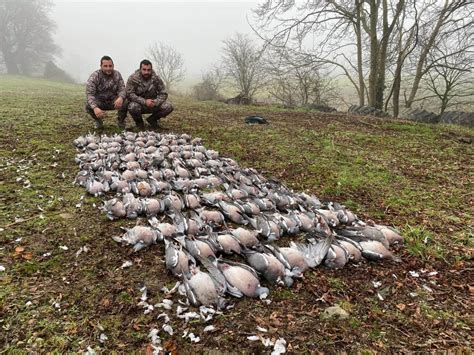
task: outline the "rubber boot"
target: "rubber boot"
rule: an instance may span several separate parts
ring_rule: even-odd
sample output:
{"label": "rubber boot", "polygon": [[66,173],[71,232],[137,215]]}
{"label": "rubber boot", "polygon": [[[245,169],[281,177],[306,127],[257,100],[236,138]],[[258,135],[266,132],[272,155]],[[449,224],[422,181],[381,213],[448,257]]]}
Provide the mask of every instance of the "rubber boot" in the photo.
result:
{"label": "rubber boot", "polygon": [[141,130],[145,129],[144,121],[143,121],[141,113],[140,115],[132,115],[132,117],[134,121],[137,128]]}
{"label": "rubber boot", "polygon": [[125,111],[119,111],[117,115],[117,124],[120,129],[125,130],[126,126],[126,118],[127,112]]}
{"label": "rubber boot", "polygon": [[98,129],[102,129],[104,127],[103,122],[103,120],[102,119],[94,118],[95,128]]}
{"label": "rubber boot", "polygon": [[156,129],[159,128],[159,124],[160,116],[159,118],[156,114],[152,114],[146,119],[148,123],[152,129]]}

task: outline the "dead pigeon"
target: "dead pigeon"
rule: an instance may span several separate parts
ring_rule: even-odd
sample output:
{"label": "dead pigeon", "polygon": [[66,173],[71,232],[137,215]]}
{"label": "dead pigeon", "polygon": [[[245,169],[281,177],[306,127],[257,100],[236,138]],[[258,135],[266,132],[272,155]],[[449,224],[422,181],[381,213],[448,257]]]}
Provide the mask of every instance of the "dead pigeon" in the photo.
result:
{"label": "dead pigeon", "polygon": [[171,271],[174,275],[179,276],[183,275],[185,273],[189,273],[189,265],[190,259],[189,255],[182,250],[182,244],[178,243],[171,239],[166,238],[164,239],[165,245],[165,264],[167,269]]}
{"label": "dead pigeon", "polygon": [[111,220],[122,218],[126,216],[126,209],[122,201],[117,198],[114,198],[109,200],[104,203],[104,209],[107,213],[107,217]]}
{"label": "dead pigeon", "polygon": [[240,297],[245,296],[258,298],[256,297],[265,298],[269,293],[268,288],[261,286],[257,275],[255,271],[247,265],[234,263],[234,265],[227,263],[222,262],[218,263],[218,267],[224,275],[228,283],[227,292],[236,297]]}
{"label": "dead pigeon", "polygon": [[201,305],[208,306],[216,306],[220,304],[219,296],[214,283],[210,275],[204,272],[200,271],[199,267],[191,267],[189,274],[184,274],[183,277],[186,294],[191,304],[197,307]]}
{"label": "dead pigeon", "polygon": [[349,257],[345,249],[342,248],[342,247],[335,243],[333,243],[329,249],[325,259],[324,263],[327,267],[332,268],[338,269],[344,267],[347,263],[349,261]]}
{"label": "dead pigeon", "polygon": [[259,244],[260,243],[257,237],[258,233],[257,231],[252,231],[239,227],[239,228],[231,230],[228,231],[238,240],[240,244],[247,248],[250,248],[255,246]]}
{"label": "dead pigeon", "polygon": [[156,231],[149,227],[145,226],[136,226],[131,229],[123,228],[126,232],[120,237],[112,237],[115,241],[128,244],[133,245],[134,251],[138,251],[144,248],[156,243],[157,239],[162,237]]}
{"label": "dead pigeon", "polygon": [[388,249],[381,243],[375,240],[369,240],[367,241],[360,241],[359,243],[362,249],[362,256],[368,260],[374,261],[378,261],[386,259],[387,260],[393,260],[398,261]]}
{"label": "dead pigeon", "polygon": [[94,179],[89,179],[86,183],[86,189],[88,193],[96,197],[101,195],[108,191],[109,191],[110,188],[108,183],[106,182],[100,182]]}
{"label": "dead pigeon", "polygon": [[293,281],[285,272],[285,268],[283,264],[273,255],[269,253],[262,253],[254,251],[246,250],[244,254],[249,265],[262,275],[268,281],[272,283],[283,284],[290,286],[292,285]]}

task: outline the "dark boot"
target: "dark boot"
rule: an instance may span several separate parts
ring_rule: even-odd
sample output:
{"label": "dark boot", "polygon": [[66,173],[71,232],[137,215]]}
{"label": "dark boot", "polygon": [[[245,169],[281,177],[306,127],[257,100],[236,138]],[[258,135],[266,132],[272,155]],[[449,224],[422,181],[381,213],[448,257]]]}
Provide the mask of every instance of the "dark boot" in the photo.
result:
{"label": "dark boot", "polygon": [[103,120],[102,119],[94,118],[95,126],[96,129],[102,129],[104,127],[103,122]]}
{"label": "dark boot", "polygon": [[142,115],[140,114],[138,115],[132,115],[132,117],[134,121],[137,128],[141,130],[145,129],[144,120],[143,122]]}
{"label": "dark boot", "polygon": [[91,117],[94,121],[96,130],[97,129],[101,129],[104,127],[103,122],[103,120],[98,118],[95,114],[93,110],[90,106],[86,105],[85,110],[86,108],[86,111]]}
{"label": "dark boot", "polygon": [[125,111],[119,111],[117,117],[117,124],[120,129],[124,130],[126,127],[126,118],[127,112]]}
{"label": "dark boot", "polygon": [[159,118],[156,114],[152,114],[146,119],[152,129],[157,129],[159,128],[159,124],[160,116]]}

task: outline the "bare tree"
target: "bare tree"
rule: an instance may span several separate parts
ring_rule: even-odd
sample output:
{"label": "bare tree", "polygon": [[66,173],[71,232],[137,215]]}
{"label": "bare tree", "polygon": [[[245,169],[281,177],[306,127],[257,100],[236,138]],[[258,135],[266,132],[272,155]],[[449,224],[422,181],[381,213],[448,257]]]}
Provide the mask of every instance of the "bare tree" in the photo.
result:
{"label": "bare tree", "polygon": [[172,47],[162,43],[154,43],[148,48],[147,53],[154,63],[154,67],[157,73],[164,82],[165,86],[169,91],[177,83],[183,80],[185,76],[184,60],[182,55]]}
{"label": "bare tree", "polygon": [[425,7],[426,17],[419,19],[421,29],[420,31],[419,50],[414,52],[415,56],[412,60],[417,65],[413,76],[413,80],[408,97],[405,100],[405,107],[410,108],[415,100],[421,82],[423,78],[432,68],[438,59],[431,56],[432,60],[428,61],[429,54],[439,41],[448,39],[449,37],[456,36],[460,33],[470,30],[472,34],[474,8],[469,0],[445,0],[441,7],[439,5],[437,1],[428,2]]}
{"label": "bare tree", "polygon": [[193,87],[194,95],[198,100],[216,100],[221,99],[219,92],[223,82],[224,76],[223,72],[221,68],[217,66],[213,66],[213,67],[202,74],[202,80],[197,84]]}
{"label": "bare tree", "polygon": [[[360,103],[364,103],[367,92],[369,105],[382,109],[385,83],[387,53],[394,28],[405,4],[405,0],[392,1],[384,0],[370,0],[340,1],[332,0],[307,2],[302,6],[298,7],[294,2],[288,2],[284,0],[267,0],[256,11],[259,21],[259,33],[271,33],[265,37],[268,44],[286,46],[292,41],[296,42],[297,46],[295,50],[302,52],[306,51],[307,55],[312,57],[315,62],[329,64],[343,71],[358,93]],[[314,35],[314,42],[313,48],[305,48],[305,41],[310,34]],[[368,79],[365,79],[364,66],[368,62]],[[363,48],[368,42],[368,49]],[[276,22],[275,26],[270,25]]]}
{"label": "bare tree", "polygon": [[265,75],[262,60],[262,52],[254,43],[249,36],[238,33],[224,41],[222,60],[222,66],[227,77],[230,78],[232,85],[239,90],[239,95],[248,99],[252,100],[257,90],[261,88],[264,84]]}
{"label": "bare tree", "polygon": [[[471,37],[464,37],[456,39],[456,46],[445,41],[441,42],[429,55],[432,66],[425,79],[427,90],[433,95],[429,95],[423,98],[436,98],[440,104],[440,114],[450,107],[474,102],[474,78],[473,74],[474,66],[474,44]],[[459,51],[458,48],[463,48],[463,51]]]}
{"label": "bare tree", "polygon": [[[413,2],[411,6],[404,7],[401,15],[397,21],[396,26],[396,34],[393,43],[392,55],[395,57],[392,64],[392,75],[393,79],[385,104],[385,111],[388,111],[388,104],[392,98],[392,108],[394,117],[398,117],[399,113],[401,84],[402,80],[402,73],[403,67],[408,56],[416,47],[418,39],[418,34],[419,24],[418,18],[419,14],[416,6],[416,2]],[[407,28],[405,26],[405,21],[411,18],[414,19],[412,25]],[[411,17],[409,12],[413,13]]]}
{"label": "bare tree", "polygon": [[267,87],[270,94],[277,100],[288,106],[328,105],[328,103],[334,94],[334,88],[331,81],[328,77],[323,78],[320,74],[323,69],[322,65],[304,61],[304,56],[303,58],[287,50],[279,48],[272,48],[266,52],[264,63],[269,77],[269,81]]}
{"label": "bare tree", "polygon": [[51,2],[46,0],[0,0],[0,47],[1,59],[9,74],[23,74],[28,75],[36,71],[51,59],[59,52],[59,48],[54,42],[52,36],[55,26],[49,15],[51,7]]}
{"label": "bare tree", "polygon": [[[421,79],[429,70],[427,55],[443,35],[449,37],[459,31],[465,31],[472,22],[472,3],[466,0],[445,0],[441,3],[437,0],[318,0],[305,2],[298,5],[295,1],[279,0],[266,0],[258,6],[255,12],[257,20],[255,30],[265,41],[267,46],[290,49],[304,55],[314,62],[329,65],[346,76],[358,94],[360,104],[364,104],[366,99],[369,105],[381,109],[387,105],[385,96],[388,88],[389,96],[393,95],[393,107],[398,111],[400,91],[400,85],[406,72],[407,63],[416,63],[414,72],[411,76],[407,105],[414,99]],[[391,85],[391,75],[395,77]]]}

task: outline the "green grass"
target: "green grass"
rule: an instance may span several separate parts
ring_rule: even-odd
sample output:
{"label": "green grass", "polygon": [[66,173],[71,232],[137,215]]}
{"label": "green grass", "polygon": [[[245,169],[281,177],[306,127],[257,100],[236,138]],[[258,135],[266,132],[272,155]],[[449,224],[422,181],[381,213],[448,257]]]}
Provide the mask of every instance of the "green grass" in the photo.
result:
{"label": "green grass", "polygon": [[402,233],[405,238],[406,242],[406,247],[409,253],[413,255],[421,258],[425,260],[432,258],[443,258],[445,251],[441,246],[437,245],[432,233],[423,226],[412,226],[408,225],[402,229]]}
{"label": "green grass", "polygon": [[[402,256],[402,264],[368,263],[335,271],[318,268],[294,283],[297,290],[271,287],[270,304],[248,299],[237,301],[234,308],[214,319],[219,332],[204,337],[200,345],[191,344],[180,336],[187,327],[198,334],[202,321],[186,324],[176,319],[171,320],[177,335],[163,338],[172,341],[184,352],[202,352],[216,348],[225,351],[266,352],[262,344],[245,342],[246,336],[255,333],[256,319],[271,326],[271,337],[283,336],[292,346],[294,352],[378,351],[387,352],[429,351],[434,349],[422,345],[427,337],[442,344],[445,331],[463,347],[471,329],[462,303],[468,304],[466,287],[458,286],[467,276],[461,272],[472,257],[474,212],[472,207],[473,145],[462,142],[459,137],[474,138],[474,130],[461,127],[428,125],[395,120],[348,116],[344,113],[328,114],[285,109],[273,106],[231,106],[215,102],[197,102],[186,98],[171,97],[177,110],[162,123],[166,132],[186,133],[203,138],[205,146],[234,159],[242,166],[255,168],[268,177],[275,177],[294,190],[312,193],[321,199],[343,203],[363,219],[398,227],[405,238],[405,245],[394,253]],[[110,237],[120,233],[119,226],[132,226],[136,221],[110,221],[92,204],[101,205],[102,198],[84,197],[84,189],[71,185],[78,168],[74,160],[76,153],[71,141],[92,130],[92,122],[84,112],[84,87],[16,76],[0,76],[0,263],[6,270],[0,274],[0,341],[5,352],[83,352],[90,346],[100,352],[145,352],[150,328],[162,326],[156,319],[157,312],[145,316],[139,306],[140,288],[144,283],[149,287],[150,304],[162,301],[161,286],[173,287],[177,280],[167,273],[162,263],[163,251],[158,247],[135,253],[112,242]],[[436,284],[440,297],[424,293],[417,280],[405,279],[407,270],[440,270]],[[352,314],[346,323],[322,324],[317,316],[326,306],[338,304]],[[375,295],[371,280],[379,280],[397,291],[382,302]],[[244,117],[257,113],[269,119],[270,125],[244,125]],[[117,133],[114,116],[106,117],[105,134]],[[99,344],[99,323],[104,327],[110,341]],[[418,300],[408,295],[413,292],[420,294],[420,311],[414,314]],[[125,259],[135,264],[129,269],[119,269]],[[91,250],[76,257],[75,253],[85,245]],[[432,326],[433,319],[446,323],[445,328]],[[403,313],[396,308],[399,302],[408,305]],[[61,312],[51,306],[56,299],[61,305]],[[71,214],[74,218],[62,218],[63,213]],[[386,348],[379,348],[380,341],[386,342]],[[294,319],[285,318],[295,310]],[[27,178],[32,187],[23,187]],[[19,245],[24,252],[14,252]],[[282,325],[272,325],[277,319]],[[75,207],[81,200],[82,208]]]}

